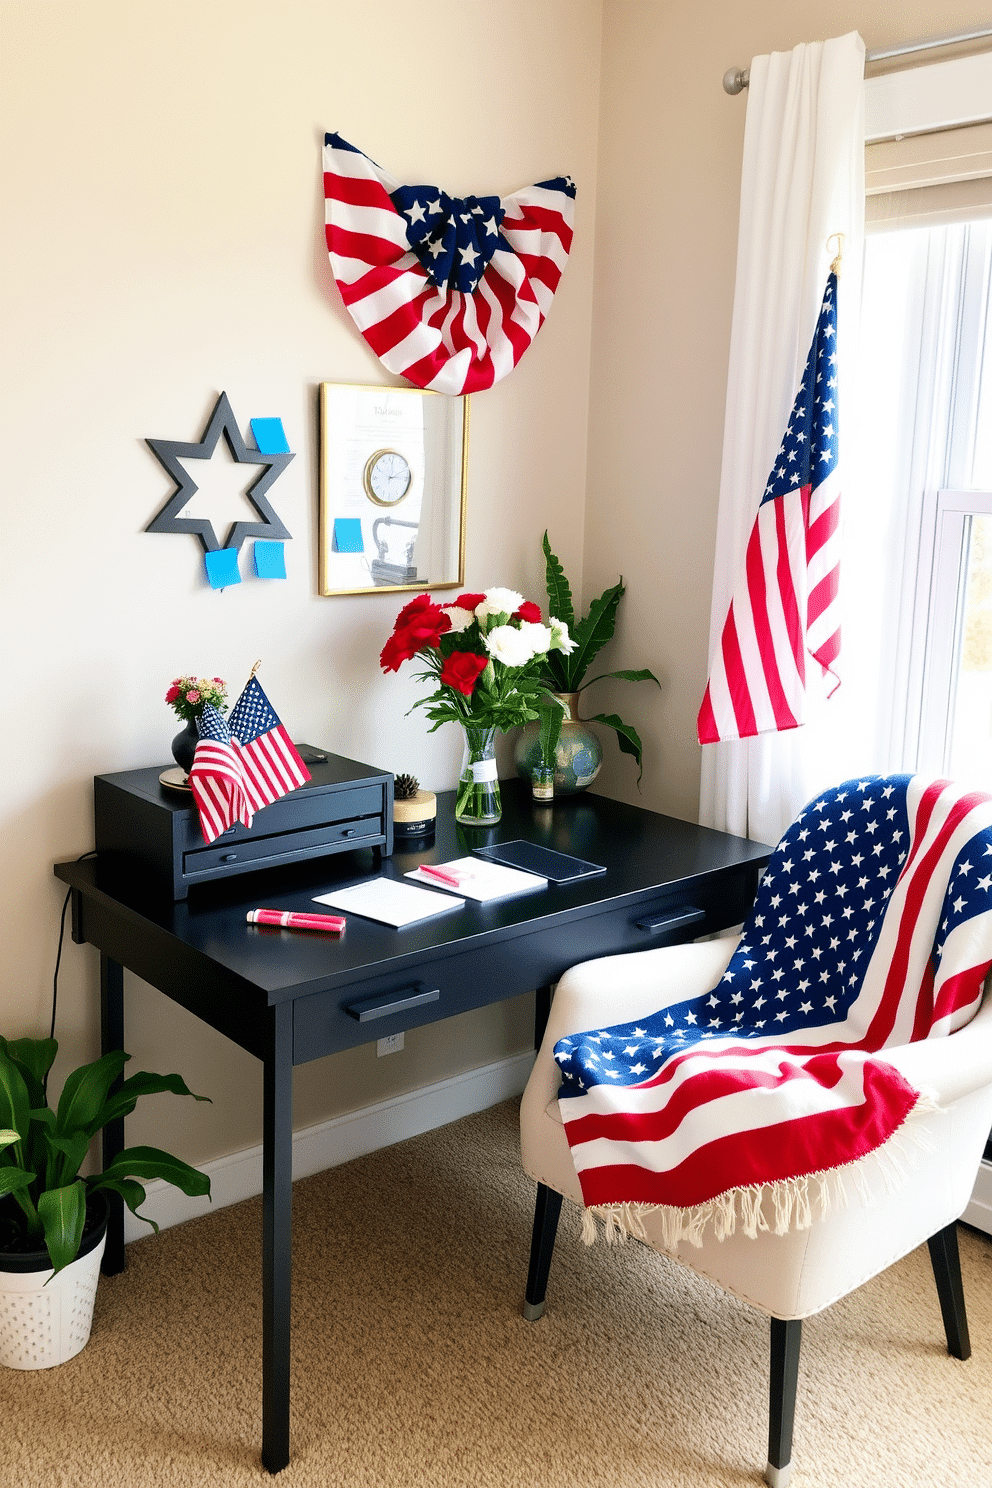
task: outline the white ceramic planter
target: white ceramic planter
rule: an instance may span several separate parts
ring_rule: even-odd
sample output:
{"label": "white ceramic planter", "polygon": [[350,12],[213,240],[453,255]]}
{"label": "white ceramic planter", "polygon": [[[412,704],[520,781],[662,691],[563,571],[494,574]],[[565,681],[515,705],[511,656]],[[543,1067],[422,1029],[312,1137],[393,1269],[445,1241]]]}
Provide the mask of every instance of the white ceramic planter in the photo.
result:
{"label": "white ceramic planter", "polygon": [[45,1369],[61,1364],[79,1353],[89,1339],[101,1261],[106,1242],[106,1232],[94,1249],[79,1257],[55,1276],[52,1270],[21,1273],[0,1271],[0,1364],[17,1369]]}

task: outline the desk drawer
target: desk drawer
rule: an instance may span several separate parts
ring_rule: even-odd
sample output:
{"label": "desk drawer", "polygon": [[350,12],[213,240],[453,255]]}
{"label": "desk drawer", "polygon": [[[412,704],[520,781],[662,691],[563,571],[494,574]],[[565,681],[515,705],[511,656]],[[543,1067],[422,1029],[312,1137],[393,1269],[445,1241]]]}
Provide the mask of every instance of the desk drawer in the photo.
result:
{"label": "desk drawer", "polygon": [[[739,922],[750,905],[744,886],[739,897],[725,885],[697,886],[687,894],[660,894],[635,905],[568,921],[483,945],[471,951],[419,961],[402,973],[355,982],[344,991],[332,991],[297,1000],[294,1010],[294,1065],[350,1047],[493,1003],[557,982],[570,966],[597,957],[647,949],[692,939]],[[375,1001],[375,1018],[363,1020],[350,1008]],[[397,1003],[397,1012],[387,1012],[390,1002]]]}

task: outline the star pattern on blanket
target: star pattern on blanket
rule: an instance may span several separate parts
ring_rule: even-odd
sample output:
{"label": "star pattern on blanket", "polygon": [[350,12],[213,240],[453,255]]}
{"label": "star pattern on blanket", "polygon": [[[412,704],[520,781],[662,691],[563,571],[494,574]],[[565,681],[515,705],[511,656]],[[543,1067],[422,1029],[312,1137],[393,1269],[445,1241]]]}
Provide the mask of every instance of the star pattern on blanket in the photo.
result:
{"label": "star pattern on blanket", "polygon": [[[555,1054],[564,1080],[559,1096],[577,1095],[596,1084],[632,1085],[649,1082],[674,1051],[708,1040],[785,1038],[802,1030],[844,1020],[859,991],[881,929],[884,912],[906,857],[910,838],[905,792],[892,777],[873,776],[847,782],[816,797],[789,828],[763,877],[747,929],[718,985],[702,997],[671,1005],[640,1023],[560,1041]],[[992,840],[975,837],[953,870],[946,908],[933,948],[938,959],[944,937],[986,901],[992,882]]]}

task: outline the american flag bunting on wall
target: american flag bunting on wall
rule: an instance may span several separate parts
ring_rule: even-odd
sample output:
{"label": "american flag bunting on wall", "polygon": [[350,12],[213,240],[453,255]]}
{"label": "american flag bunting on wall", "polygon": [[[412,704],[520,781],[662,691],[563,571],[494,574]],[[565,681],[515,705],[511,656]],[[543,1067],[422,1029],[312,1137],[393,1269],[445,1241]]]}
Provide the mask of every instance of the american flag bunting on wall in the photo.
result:
{"label": "american flag bunting on wall", "polygon": [[199,736],[189,780],[199,812],[204,841],[210,843],[237,822],[250,829],[253,823],[254,813],[297,788],[312,777],[257,680],[252,676],[226,721],[212,705],[205,705],[197,720]]}
{"label": "american flag bunting on wall", "polygon": [[698,740],[704,744],[796,728],[807,720],[807,653],[832,678],[831,693],[839,683],[835,668],[841,646],[838,597],[840,494],[836,330],[837,275],[830,272],[802,381],[749,538],[744,564],[714,656],[697,722]]}
{"label": "american flag bunting on wall", "polygon": [[563,1078],[558,1101],[585,1202],[635,1232],[643,1210],[660,1210],[667,1244],[700,1237],[707,1224],[732,1233],[738,1216],[752,1235],[768,1199],[766,1218],[781,1231],[810,1223],[806,1198],[829,1207],[832,1181],[850,1165],[874,1157],[927,1102],[884,1057],[886,1048],[949,1034],[970,1020],[981,1002],[983,980],[992,962],[992,798],[924,777],[903,775],[852,780],[813,799],[777,846],[726,972],[712,990],[686,1001],[670,1003],[639,1023],[598,1029],[561,1039],[554,1048]]}
{"label": "american flag bunting on wall", "polygon": [[327,247],[334,276],[347,310],[373,351],[389,370],[422,388],[457,396],[488,388],[514,368],[547,316],[571,248],[575,186],[567,176],[545,181],[501,199],[496,196],[454,198],[436,186],[405,186],[336,133],[326,134],[323,155]]}

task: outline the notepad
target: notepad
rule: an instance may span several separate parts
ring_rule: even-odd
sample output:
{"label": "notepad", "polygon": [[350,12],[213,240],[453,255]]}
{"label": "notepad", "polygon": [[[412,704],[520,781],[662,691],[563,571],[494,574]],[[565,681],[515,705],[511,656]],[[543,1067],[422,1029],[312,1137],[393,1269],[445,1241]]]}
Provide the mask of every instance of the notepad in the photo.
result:
{"label": "notepad", "polygon": [[450,885],[434,878],[421,867],[407,873],[405,877],[451,894],[458,894],[480,902],[546,889],[547,879],[539,875],[508,867],[471,856],[436,865],[459,879],[458,883]]}
{"label": "notepad", "polygon": [[464,898],[415,886],[384,877],[377,877],[355,885],[316,896],[314,902],[325,904],[349,914],[370,919],[399,928],[421,922],[464,905]]}

